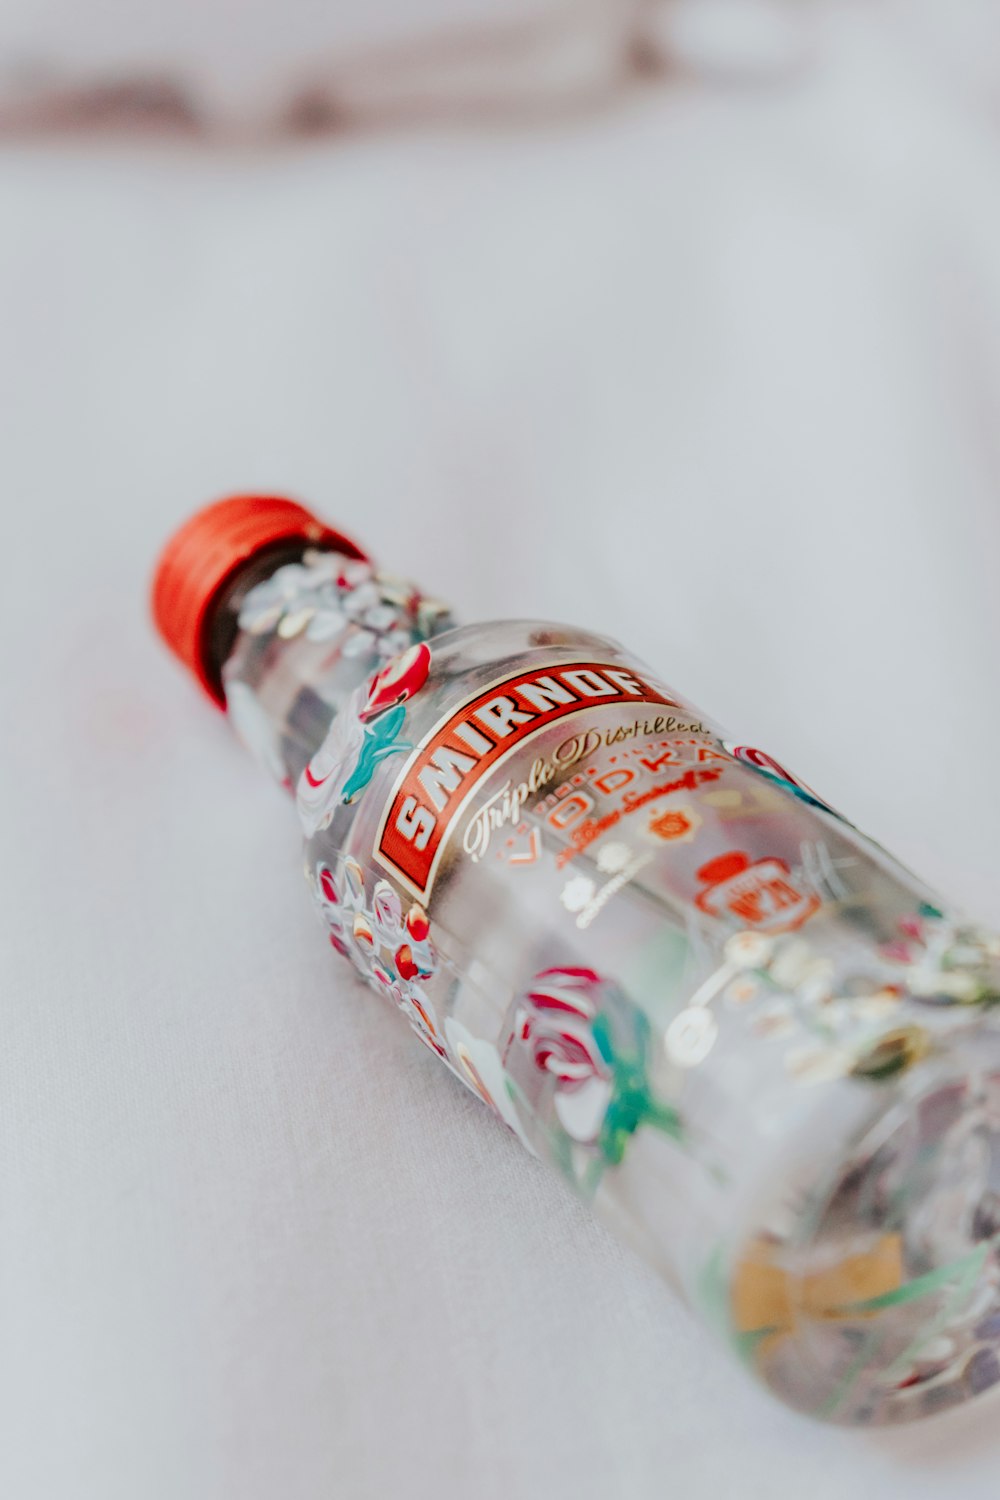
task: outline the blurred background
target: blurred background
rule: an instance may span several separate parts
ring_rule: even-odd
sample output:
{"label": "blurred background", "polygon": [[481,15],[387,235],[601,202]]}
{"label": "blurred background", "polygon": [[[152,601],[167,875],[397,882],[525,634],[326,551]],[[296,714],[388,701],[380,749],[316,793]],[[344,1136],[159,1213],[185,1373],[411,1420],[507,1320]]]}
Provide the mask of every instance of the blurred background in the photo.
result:
{"label": "blurred background", "polygon": [[576,621],[621,638],[744,741],[765,747],[977,916],[997,921],[1000,478],[1000,12],[994,0],[363,0],[0,0],[0,472],[7,566],[0,604],[5,721],[0,726],[4,1046],[0,1061],[4,1242],[0,1257],[0,1400],[12,1434],[0,1452],[2,1491],[21,1500],[540,1495],[690,1495],[869,1495],[996,1494],[987,1419],[963,1414],[933,1438],[869,1437],[863,1450],[773,1408],[725,1364],[649,1275],[450,1095],[326,962],[299,889],[295,824],[152,638],[145,599],[161,541],[199,503],[241,488],[293,493],[354,533],[387,566],[453,602],[460,617],[523,615]]}

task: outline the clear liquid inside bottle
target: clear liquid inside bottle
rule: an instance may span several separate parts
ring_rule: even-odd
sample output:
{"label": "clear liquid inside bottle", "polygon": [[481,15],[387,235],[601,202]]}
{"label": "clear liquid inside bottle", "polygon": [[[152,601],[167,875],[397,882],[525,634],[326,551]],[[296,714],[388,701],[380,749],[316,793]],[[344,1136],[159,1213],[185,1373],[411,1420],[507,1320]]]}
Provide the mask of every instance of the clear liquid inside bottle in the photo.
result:
{"label": "clear liquid inside bottle", "polygon": [[[611,640],[538,621],[451,628],[445,609],[345,558],[299,554],[273,559],[237,582],[217,616],[217,645],[229,711],[243,739],[298,799],[306,837],[306,874],[332,945],[405,1017],[426,1047],[672,1281],[751,1369],[787,1403],[832,1421],[872,1423],[904,1420],[963,1401],[1000,1381],[1000,1051],[990,1009],[1000,997],[1000,942],[966,921],[762,752],[738,745]],[[422,851],[392,832],[418,826],[422,803],[437,825]]]}

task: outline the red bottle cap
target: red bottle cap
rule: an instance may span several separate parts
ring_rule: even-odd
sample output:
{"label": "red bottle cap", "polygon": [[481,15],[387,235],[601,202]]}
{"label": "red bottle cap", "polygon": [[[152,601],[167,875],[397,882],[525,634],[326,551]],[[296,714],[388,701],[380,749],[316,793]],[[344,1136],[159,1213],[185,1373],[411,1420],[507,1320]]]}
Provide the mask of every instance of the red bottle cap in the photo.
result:
{"label": "red bottle cap", "polygon": [[216,703],[224,708],[224,699],[208,655],[210,627],[215,602],[245,562],[262,549],[283,542],[302,541],[343,553],[347,557],[366,560],[365,554],[353,541],[331,528],[297,502],[277,496],[237,495],[208,505],[189,519],[169,540],[161,553],[153,578],[151,602],[154,621],[165,642],[195,676]]}

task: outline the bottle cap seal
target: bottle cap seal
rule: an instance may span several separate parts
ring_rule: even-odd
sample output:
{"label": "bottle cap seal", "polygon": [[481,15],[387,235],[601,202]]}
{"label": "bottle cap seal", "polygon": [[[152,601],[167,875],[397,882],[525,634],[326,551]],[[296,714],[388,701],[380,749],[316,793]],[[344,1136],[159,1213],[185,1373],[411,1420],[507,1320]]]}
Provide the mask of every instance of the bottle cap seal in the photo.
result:
{"label": "bottle cap seal", "polygon": [[292,500],[276,496],[241,494],[218,501],[200,510],[175,532],[161,552],[153,578],[151,600],[154,623],[168,646],[188,668],[218,705],[224,707],[224,698],[209,652],[211,626],[215,604],[237,573],[257,552],[284,542],[300,541],[342,553],[349,558],[367,560],[356,544]]}

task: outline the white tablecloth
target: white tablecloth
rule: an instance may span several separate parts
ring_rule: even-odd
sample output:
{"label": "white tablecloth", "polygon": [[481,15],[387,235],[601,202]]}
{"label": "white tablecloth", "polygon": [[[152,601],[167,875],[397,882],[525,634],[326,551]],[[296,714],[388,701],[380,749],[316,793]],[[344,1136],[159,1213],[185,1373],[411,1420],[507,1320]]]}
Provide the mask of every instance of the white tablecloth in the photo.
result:
{"label": "white tablecloth", "polygon": [[790,1415],[754,1388],[658,1281],[509,1139],[330,955],[301,886],[296,821],[150,634],[144,590],[160,540],[197,503],[240,487],[282,488],[310,499],[468,617],[518,614],[577,620],[626,639],[747,742],[765,745],[920,870],[987,918],[1000,910],[998,770],[1000,251],[996,145],[990,125],[895,50],[845,46],[805,84],[754,93],[675,87],[545,131],[424,132],[228,156],[148,145],[22,144],[0,160],[0,395],[2,399],[2,1040],[0,1044],[0,1492],[14,1500],[420,1500],[443,1496],[775,1500],[997,1495],[997,1406],[987,1403],[905,1432],[848,1435]]}

